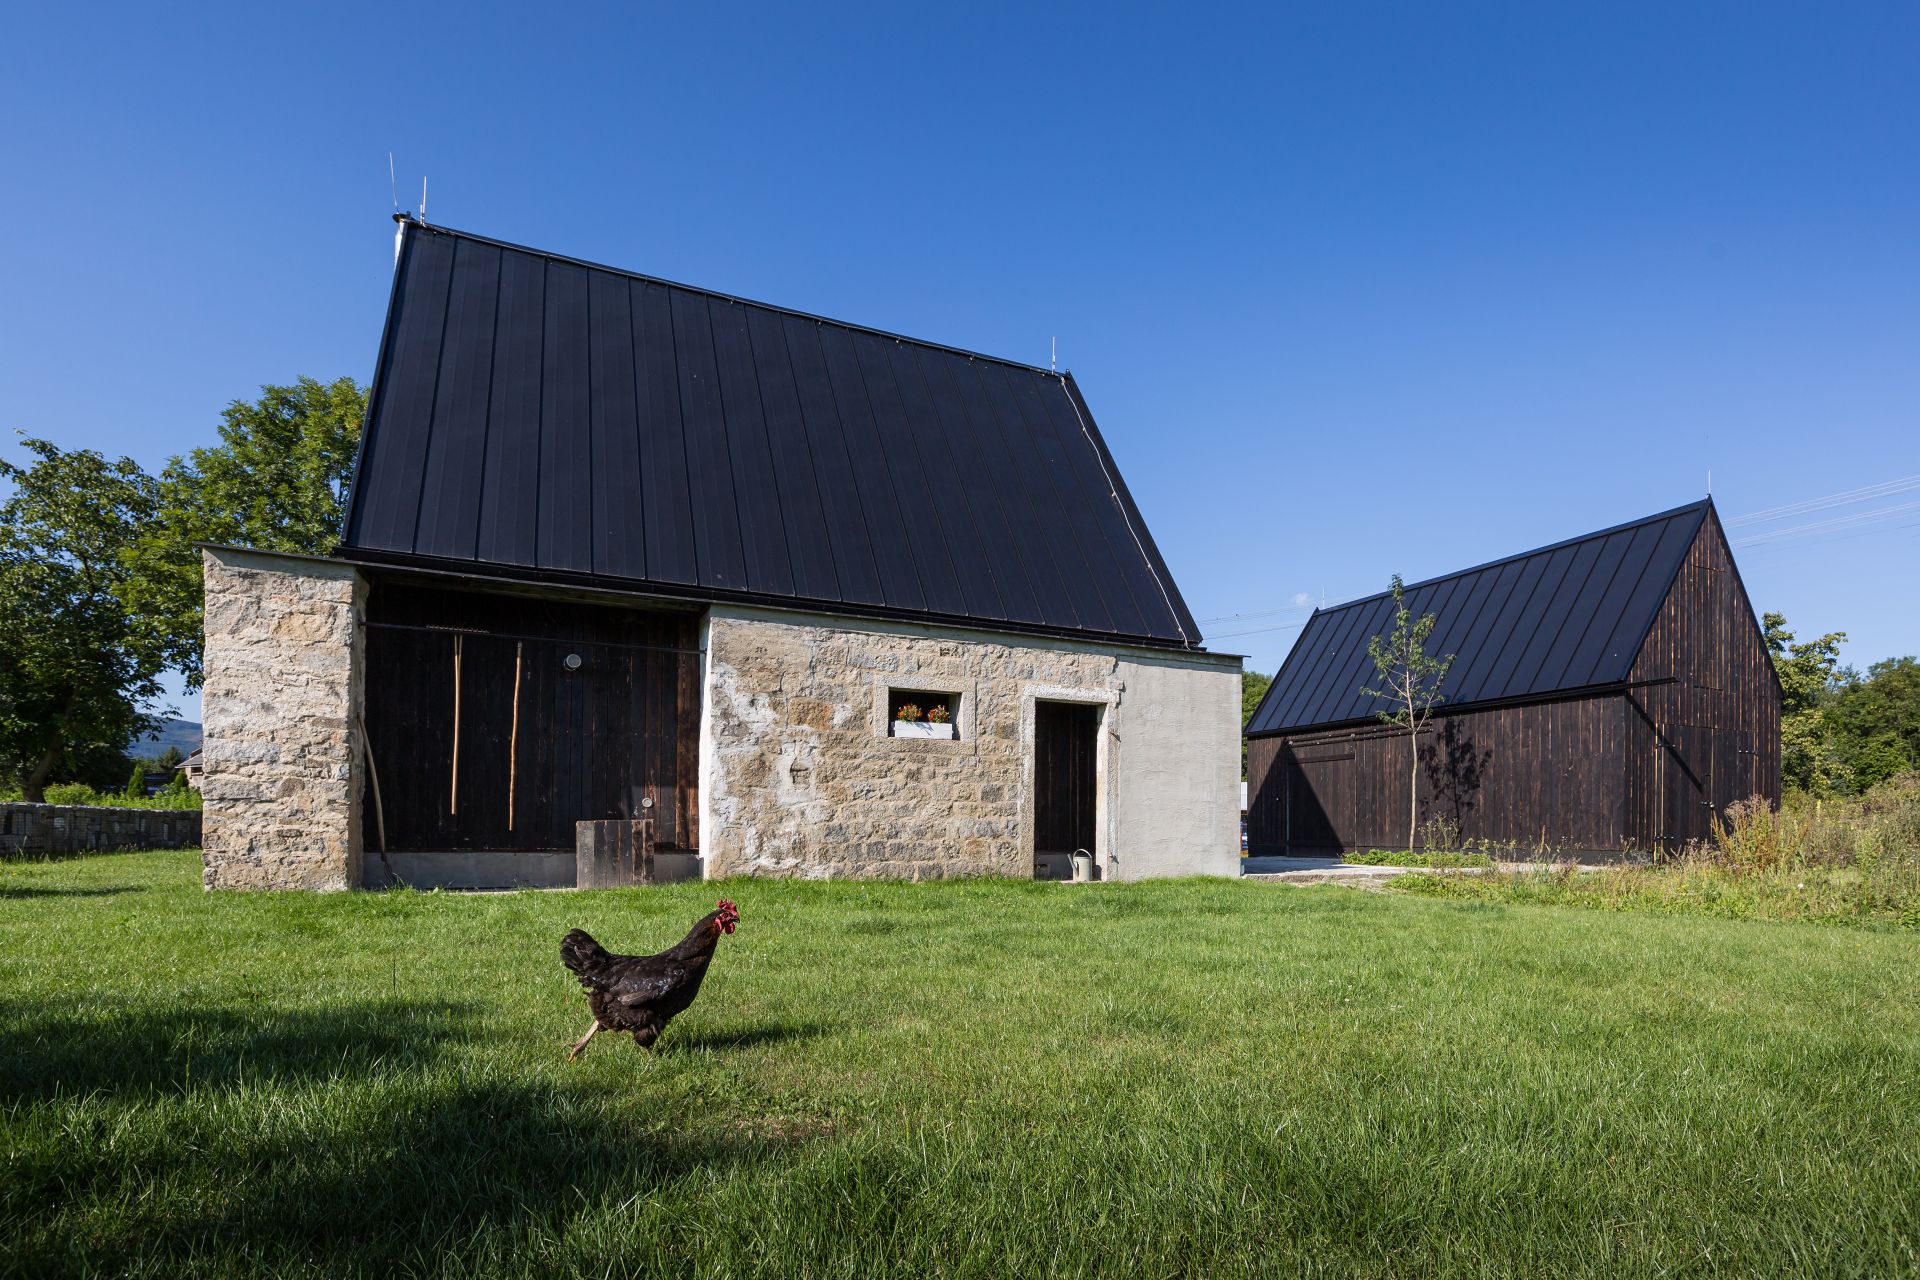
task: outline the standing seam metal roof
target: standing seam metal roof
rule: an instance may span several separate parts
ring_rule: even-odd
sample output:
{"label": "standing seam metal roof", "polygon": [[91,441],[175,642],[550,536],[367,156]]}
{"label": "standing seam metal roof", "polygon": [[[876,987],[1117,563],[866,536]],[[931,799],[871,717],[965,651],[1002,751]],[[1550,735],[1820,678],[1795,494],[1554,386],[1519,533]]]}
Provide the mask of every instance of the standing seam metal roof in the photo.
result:
{"label": "standing seam metal roof", "polygon": [[[1415,616],[1433,613],[1437,618],[1427,646],[1430,654],[1456,656],[1442,689],[1447,709],[1624,682],[1712,505],[1708,500],[1404,588],[1407,606]],[[1374,676],[1367,650],[1369,639],[1391,629],[1393,610],[1390,592],[1315,611],[1246,728],[1249,735],[1294,731],[1373,718],[1383,704],[1362,692]]]}
{"label": "standing seam metal roof", "polygon": [[1199,633],[1070,376],[683,286],[407,220],[342,551],[397,562],[483,565],[722,598],[981,623],[1160,645],[1198,645]]}

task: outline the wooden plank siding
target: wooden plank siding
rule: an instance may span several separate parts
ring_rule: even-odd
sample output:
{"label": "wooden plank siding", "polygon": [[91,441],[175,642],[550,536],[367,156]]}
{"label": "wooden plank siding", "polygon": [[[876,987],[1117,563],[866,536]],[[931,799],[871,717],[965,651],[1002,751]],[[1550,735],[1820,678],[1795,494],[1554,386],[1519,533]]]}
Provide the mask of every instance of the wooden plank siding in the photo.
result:
{"label": "wooden plank siding", "polygon": [[[1625,699],[1616,695],[1437,715],[1420,738],[1420,820],[1447,816],[1460,824],[1463,837],[1531,849],[1539,847],[1616,851],[1629,841],[1623,788],[1629,738]],[[1260,855],[1406,846],[1409,770],[1406,732],[1376,725],[1253,739],[1249,744],[1249,852]]]}
{"label": "wooden plank siding", "polygon": [[1635,766],[1628,774],[1630,824],[1638,847],[1670,850],[1711,837],[1713,820],[1732,803],[1757,795],[1776,805],[1780,797],[1780,697],[1771,662],[1716,515],[1709,517],[1695,540],[1632,668],[1633,751]]}
{"label": "wooden plank siding", "polygon": [[[1753,796],[1779,801],[1779,687],[1717,517],[1710,513],[1694,536],[1623,683],[1507,704],[1440,708],[1421,740],[1421,821],[1444,815],[1458,820],[1464,837],[1522,850],[1605,853],[1671,850],[1711,836],[1713,820],[1731,803]],[[1408,808],[1407,734],[1382,724],[1347,722],[1249,738],[1248,847],[1251,854],[1284,854],[1405,846]]]}
{"label": "wooden plank siding", "polygon": [[390,851],[573,850],[576,821],[650,819],[657,848],[697,853],[698,761],[700,694],[699,615],[689,612],[616,608],[524,596],[428,588],[404,581],[375,581],[367,607],[365,720],[382,805],[365,804],[367,849],[378,849],[382,822]]}

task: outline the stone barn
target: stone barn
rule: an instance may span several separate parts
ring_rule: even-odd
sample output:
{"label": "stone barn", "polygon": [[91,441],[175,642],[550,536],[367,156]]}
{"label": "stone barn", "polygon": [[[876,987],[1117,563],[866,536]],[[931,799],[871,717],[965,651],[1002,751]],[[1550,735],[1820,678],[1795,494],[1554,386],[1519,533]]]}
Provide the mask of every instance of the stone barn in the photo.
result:
{"label": "stone barn", "polygon": [[326,559],[206,548],[205,881],[211,887],[487,886],[600,884],[695,876],[899,877],[1062,876],[1082,849],[1103,878],[1235,873],[1239,658],[1204,651],[1193,620],[1071,376],[636,275],[402,219],[392,295],[340,548]]}
{"label": "stone barn", "polygon": [[[1415,616],[1436,615],[1428,653],[1454,656],[1436,712],[1418,746],[1421,817],[1445,819],[1464,838],[1527,850],[1606,854],[1670,850],[1708,837],[1729,804],[1756,796],[1777,804],[1780,793],[1780,685],[1712,502],[1704,501],[1406,588],[1406,603]],[[1375,680],[1367,642],[1393,625],[1393,598],[1384,594],[1315,612],[1248,724],[1249,849],[1258,854],[1303,854],[1406,845],[1411,765],[1406,732],[1377,720],[1386,703],[1363,692]]]}

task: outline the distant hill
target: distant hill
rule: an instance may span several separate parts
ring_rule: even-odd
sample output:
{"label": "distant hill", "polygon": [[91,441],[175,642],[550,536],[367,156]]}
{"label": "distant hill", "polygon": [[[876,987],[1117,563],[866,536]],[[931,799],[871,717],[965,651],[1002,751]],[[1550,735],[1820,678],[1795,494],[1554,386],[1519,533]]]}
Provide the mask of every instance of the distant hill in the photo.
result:
{"label": "distant hill", "polygon": [[177,748],[183,756],[190,754],[202,745],[202,726],[200,722],[173,719],[164,722],[155,733],[136,740],[127,747],[128,755],[149,756],[161,754],[169,747]]}

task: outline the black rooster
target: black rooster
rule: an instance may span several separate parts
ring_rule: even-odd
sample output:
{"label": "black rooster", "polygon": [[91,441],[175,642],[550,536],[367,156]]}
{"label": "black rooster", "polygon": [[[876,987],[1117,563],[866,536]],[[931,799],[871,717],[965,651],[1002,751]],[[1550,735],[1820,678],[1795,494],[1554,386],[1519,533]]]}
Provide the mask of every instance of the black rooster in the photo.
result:
{"label": "black rooster", "polygon": [[688,1008],[697,996],[721,933],[732,934],[740,916],[732,901],[720,900],[715,911],[702,918],[679,944],[655,955],[633,956],[610,954],[582,929],[570,930],[561,941],[561,959],[586,990],[595,1021],[567,1055],[572,1061],[601,1029],[632,1033],[636,1045],[650,1049],[672,1017]]}

